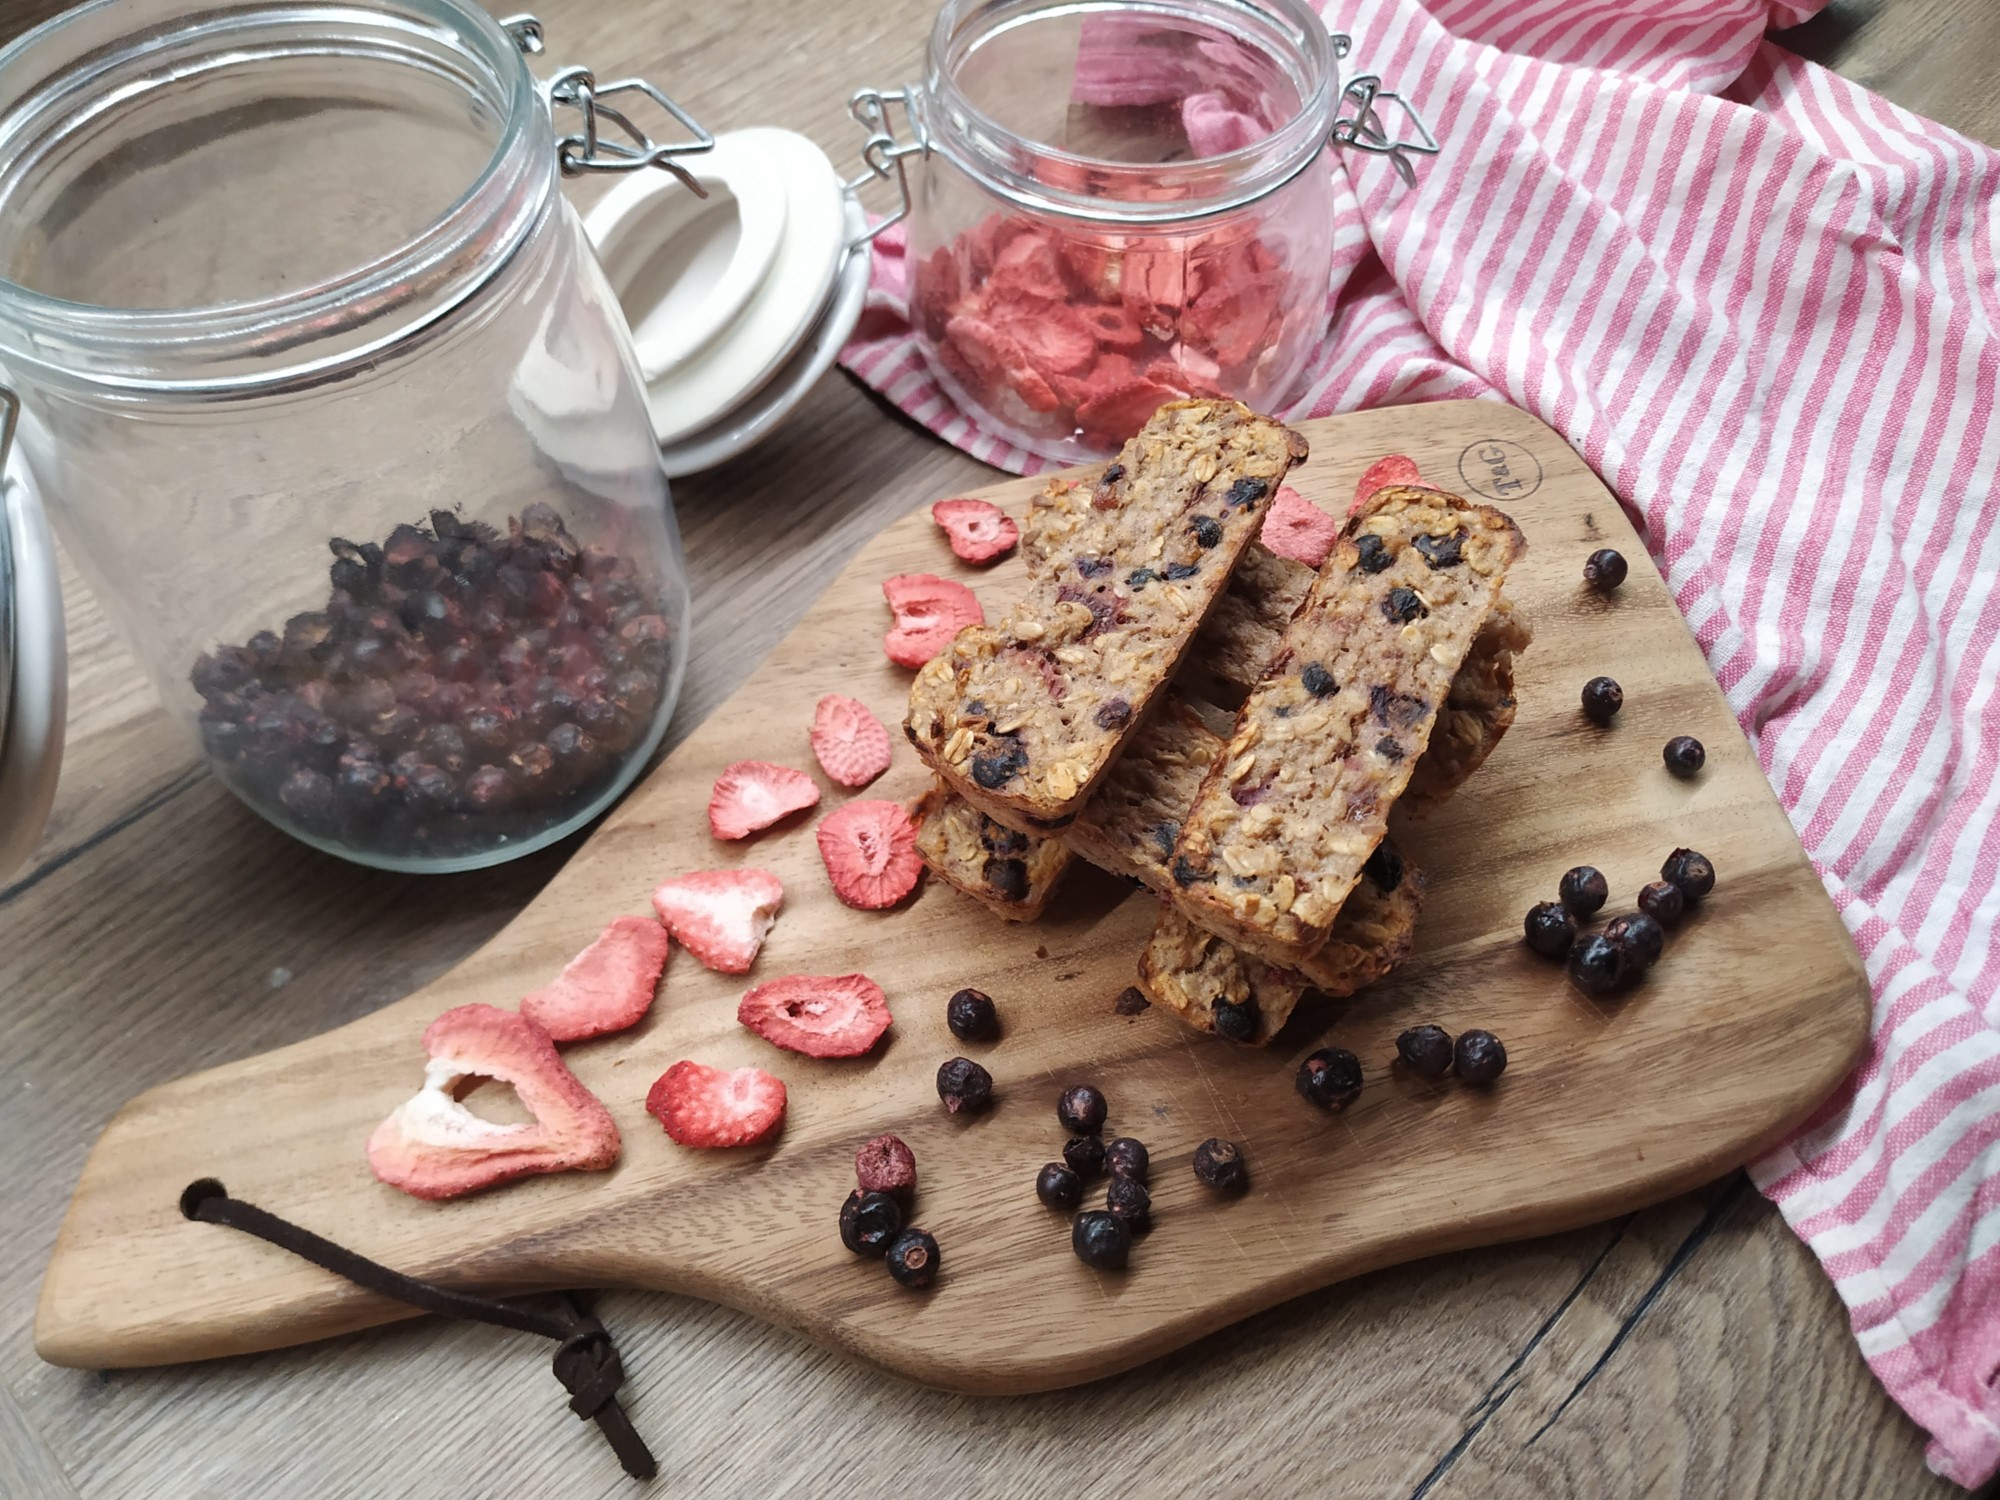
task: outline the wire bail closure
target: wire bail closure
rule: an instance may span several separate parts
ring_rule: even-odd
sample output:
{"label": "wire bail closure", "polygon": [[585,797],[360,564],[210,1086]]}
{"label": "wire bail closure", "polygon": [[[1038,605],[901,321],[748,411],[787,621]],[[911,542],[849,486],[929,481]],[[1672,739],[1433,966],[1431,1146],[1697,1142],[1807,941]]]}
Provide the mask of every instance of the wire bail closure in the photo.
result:
{"label": "wire bail closure", "polygon": [[[651,83],[636,77],[599,84],[592,70],[582,66],[564,67],[542,86],[553,116],[557,106],[574,108],[582,115],[582,128],[557,140],[557,157],[564,177],[594,173],[625,173],[654,166],[669,172],[700,198],[709,196],[694,177],[673,158],[707,152],[714,147],[714,137],[668,95]],[[637,92],[655,103],[691,134],[692,140],[663,143],[656,142],[620,108],[604,102],[609,96]],[[525,56],[540,56],[545,50],[545,25],[530,13],[505,17],[499,23]],[[609,122],[623,137],[603,131],[603,122]]]}
{"label": "wire bail closure", "polygon": [[4,472],[14,439],[20,411],[19,397],[9,388],[0,385],[0,481],[4,481]]}
{"label": "wire bail closure", "polygon": [[[1440,145],[1414,106],[1400,94],[1383,87],[1379,74],[1363,73],[1350,78],[1342,90],[1342,106],[1352,102],[1354,113],[1337,117],[1329,138],[1336,148],[1351,147],[1372,154],[1387,156],[1406,186],[1416,187],[1416,171],[1410,154],[1439,155]],[[1409,140],[1396,138],[1385,128],[1375,106],[1387,102],[1398,107],[1419,139]],[[1344,60],[1352,50],[1352,40],[1347,34],[1333,33],[1330,38],[1336,60]]]}
{"label": "wire bail closure", "polygon": [[[887,90],[863,88],[850,99],[850,115],[868,135],[861,154],[867,169],[843,186],[852,195],[871,182],[895,180],[899,199],[895,210],[849,243],[850,250],[869,244],[883,231],[907,218],[912,208],[912,192],[905,163],[910,156],[929,153],[930,142],[917,115],[910,108],[910,88]],[[890,113],[891,105],[900,107],[914,139],[899,141]]]}

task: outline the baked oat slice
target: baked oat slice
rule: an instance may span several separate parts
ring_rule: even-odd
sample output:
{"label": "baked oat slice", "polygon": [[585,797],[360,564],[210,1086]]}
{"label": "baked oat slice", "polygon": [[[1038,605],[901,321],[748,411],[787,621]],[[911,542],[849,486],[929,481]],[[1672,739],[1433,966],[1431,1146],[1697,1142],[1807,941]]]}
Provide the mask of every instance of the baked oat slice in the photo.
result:
{"label": "baked oat slice", "polygon": [[1021,599],[994,625],[967,627],[916,675],[905,730],[919,755],[942,779],[1001,821],[1029,829],[1063,827],[1086,803],[1181,663],[1244,550],[1255,537],[1267,502],[1307,448],[1301,436],[1233,401],[1199,400],[1164,405],[1093,485],[1055,494],[1032,528],[1043,564],[1031,576]]}
{"label": "baked oat slice", "polygon": [[1531,644],[1532,633],[1503,596],[1489,616],[1452,683],[1422,757],[1417,762],[1399,806],[1407,812],[1427,813],[1449,798],[1485,762],[1515,721],[1514,658]]}
{"label": "baked oat slice", "polygon": [[1507,570],[1526,547],[1520,531],[1504,513],[1437,490],[1393,486],[1376,492],[1348,523],[1260,681],[1240,709],[1227,750],[1210,769],[1184,821],[1174,859],[1177,905],[1194,923],[1273,963],[1297,969],[1323,946],[1428,741],[1457,673],[1499,600]]}
{"label": "baked oat slice", "polygon": [[932,873],[1008,921],[1030,921],[1038,918],[1075,858],[1059,838],[1022,833],[994,822],[941,783],[934,783],[917,804],[917,852]]}
{"label": "baked oat slice", "polygon": [[1174,892],[1170,865],[1182,822],[1206,775],[1226,745],[1229,717],[1171,689],[1104,779],[1099,791],[1061,834],[1069,848],[1101,869],[1138,881],[1164,896]]}
{"label": "baked oat slice", "polygon": [[1342,998],[1386,976],[1410,954],[1425,892],[1425,877],[1385,840],[1367,865],[1363,877],[1345,903],[1326,944],[1299,971],[1269,964],[1195,925],[1172,904],[1164,904],[1139,965],[1141,989],[1190,1026],[1264,1046],[1281,1030],[1308,989]]}

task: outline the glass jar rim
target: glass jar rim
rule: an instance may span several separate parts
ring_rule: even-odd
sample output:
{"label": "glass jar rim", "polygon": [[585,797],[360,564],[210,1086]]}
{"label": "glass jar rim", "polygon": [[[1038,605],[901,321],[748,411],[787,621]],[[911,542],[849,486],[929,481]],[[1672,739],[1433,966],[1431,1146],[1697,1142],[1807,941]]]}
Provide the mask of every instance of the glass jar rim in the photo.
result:
{"label": "glass jar rim", "polygon": [[[237,302],[164,309],[103,307],[47,294],[0,275],[0,365],[41,378],[123,392],[159,391],[219,396],[316,385],[380,358],[387,349],[429,329],[479,289],[541,218],[555,192],[556,162],[544,98],[516,43],[494,18],[470,0],[381,0],[375,5],[339,4],[340,13],[412,45],[426,45],[469,64],[453,76],[492,108],[502,124],[491,153],[467,187],[432,222],[402,243],[310,286]],[[0,164],[9,161],[8,135],[49,108],[52,93],[75,107],[103,100],[121,66],[172,38],[227,67],[239,60],[244,32],[285,25],[321,7],[276,0],[196,11],[150,29],[129,23],[129,0],[89,0],[0,47]],[[337,53],[338,38],[282,54]],[[17,71],[28,75],[20,87],[9,76]]]}
{"label": "glass jar rim", "polygon": [[[1322,17],[1302,0],[978,0],[947,0],[931,29],[924,85],[911,91],[922,112],[926,144],[1004,199],[1033,212],[1096,222],[1131,225],[1181,223],[1238,209],[1275,191],[1308,167],[1331,138],[1340,96],[1337,55]],[[1296,113],[1273,133],[1230,152],[1168,164],[1123,162],[1073,153],[1022,135],[977,107],[958,84],[957,68],[980,43],[1010,25],[1035,15],[1134,16],[1211,19],[1232,15],[1270,42],[1286,44],[1301,71],[1301,99]],[[1036,168],[1057,167],[1056,177],[1145,186],[1147,196],[1069,190]]]}

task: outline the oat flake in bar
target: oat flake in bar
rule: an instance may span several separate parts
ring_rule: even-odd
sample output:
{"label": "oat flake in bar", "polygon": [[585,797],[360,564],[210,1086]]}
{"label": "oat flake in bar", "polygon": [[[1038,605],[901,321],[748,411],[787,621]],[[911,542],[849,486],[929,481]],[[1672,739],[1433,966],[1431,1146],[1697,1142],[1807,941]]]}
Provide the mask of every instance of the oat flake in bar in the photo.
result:
{"label": "oat flake in bar", "polygon": [[1507,568],[1526,548],[1518,527],[1503,513],[1436,490],[1394,486],[1377,492],[1349,522],[1299,612],[1287,626],[1279,653],[1242,707],[1226,753],[1212,767],[1183,825],[1173,865],[1179,907],[1194,923],[1284,967],[1298,968],[1325,943],[1336,917],[1385,831],[1389,809],[1404,790],[1459,668],[1500,598]]}
{"label": "oat flake in bar", "polygon": [[1018,826],[1061,827],[1082,807],[1179,666],[1245,547],[1256,537],[1269,498],[1307,450],[1302,436],[1231,401],[1187,401],[1164,405],[1093,485],[1054,496],[1035,529],[1049,566],[995,625],[968,627],[916,676],[905,729],[920,756],[942,778],[990,813]]}

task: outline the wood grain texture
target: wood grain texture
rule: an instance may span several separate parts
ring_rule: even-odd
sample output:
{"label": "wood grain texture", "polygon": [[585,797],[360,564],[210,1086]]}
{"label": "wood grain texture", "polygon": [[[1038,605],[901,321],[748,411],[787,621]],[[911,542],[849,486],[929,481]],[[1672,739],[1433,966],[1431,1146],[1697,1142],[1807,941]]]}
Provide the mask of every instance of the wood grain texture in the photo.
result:
{"label": "wood grain texture", "polygon": [[[632,1370],[633,1406],[666,1465],[656,1492],[755,1497],[834,1493],[889,1465],[909,1489],[1035,1499],[1094,1492],[1507,1496],[1727,1495],[1941,1497],[1963,1493],[1923,1470],[1923,1439],[1860,1362],[1832,1286],[1772,1208],[1732,1173],[1730,1210],[1702,1235],[1710,1189],[1603,1226],[1391,1268],[1285,1304],[1117,1379],[1038,1398],[970,1399],[904,1384],[737,1312],[671,1294],[610,1293],[599,1304]],[[0,893],[0,1129],[15,1151],[0,1232],[0,1380],[68,1483],[86,1497],[633,1495],[597,1437],[565,1412],[541,1348],[493,1331],[424,1322],[240,1360],[102,1376],[42,1365],[28,1341],[34,1290],[88,1145],[118,1105],[149,1084],[316,1034],[417,988],[489,938],[562,864],[562,848],[489,874],[418,881],[352,869],[282,839],[202,776],[158,778],[195,764],[84,590],[71,584],[72,671],[95,675],[104,715],[83,724],[76,690],[58,819],[28,880]],[[988,473],[837,378],[749,459],[676,486],[700,622],[677,739],[733,690],[866,537],[916,504]],[[718,124],[773,121],[807,130],[842,161],[852,149],[840,102],[856,84],[908,77],[933,7],[925,0],[749,0],[729,7],[613,0],[540,0],[561,53],[616,71],[650,70]],[[1836,0],[1833,25],[1801,28],[1786,43],[1974,136],[2000,140],[2000,93],[1940,85],[2000,68],[2000,17],[1982,0]],[[1559,1396],[1602,1360],[1595,1375],[1533,1450],[1488,1412],[1499,1395],[1545,1377]],[[61,1494],[15,1454],[10,1428],[0,1496]],[[60,0],[0,3],[0,38],[61,9]],[[1447,1161],[1429,1179],[1444,1193],[1455,1179]]]}
{"label": "wood grain texture", "polygon": [[[1292,482],[1336,508],[1375,456],[1404,451],[1431,476],[1501,500],[1529,540],[1508,592],[1539,638],[1517,670],[1518,720],[1461,803],[1398,827],[1398,842],[1431,879],[1415,952],[1398,974],[1332,1012],[1334,1035],[1364,1058],[1372,1088],[1338,1118],[1312,1112],[1291,1090],[1291,1070],[1327,1027],[1326,1011],[1267,1052],[1194,1037],[1162,1011],[1131,1020],[1112,1013],[1155,915],[1151,896],[1080,874],[1037,925],[1006,924],[943,886],[892,913],[856,913],[833,898],[805,815],[733,846],[708,835],[707,791],[723,765],[752,752],[798,763],[816,699],[838,688],[896,722],[910,678],[881,655],[884,576],[938,570],[973,585],[996,616],[1024,583],[1019,557],[982,573],[955,562],[926,514],[912,514],[864,548],[757,673],[634,791],[515,922],[430,987],[328,1036],[149,1091],[118,1114],[89,1159],[43,1287],[35,1341],[58,1364],[132,1366],[247,1352],[376,1323],[401,1311],[253,1241],[180,1219],[179,1190],[203,1176],[411,1273],[481,1286],[632,1285],[712,1296],[926,1383],[991,1394],[1057,1387],[1124,1369],[1289,1296],[1388,1262],[1600,1220],[1711,1178],[1783,1135],[1843,1077],[1866,1037],[1868,997],[1859,962],[1666,591],[1609,493],[1555,434],[1517,409],[1466,401],[1387,409],[1301,424],[1315,451]],[[750,978],[864,970],[886,989],[899,1022],[887,1046],[863,1062],[816,1062],[779,1054],[734,1022],[743,981],[676,960],[651,1018],[634,1032],[569,1051],[570,1064],[619,1119],[626,1153],[614,1172],[541,1179],[438,1207],[374,1183],[360,1149],[371,1128],[415,1087],[424,1026],[457,1003],[514,1004],[664,875],[721,863],[768,867],[786,881],[787,905]],[[1722,883],[1675,933],[1671,955],[1632,999],[1591,1005],[1519,943],[1519,915],[1577,862],[1605,869],[1624,907],[1679,843],[1710,854]],[[1065,1225],[1030,1201],[1032,1174],[1062,1143],[1051,1109],[1061,1085],[1097,1081],[1113,1097],[1112,1127],[1152,1146],[1158,1226],[1123,1279],[1090,1274],[1070,1256]],[[841,1249],[829,1229],[861,1140],[898,1132],[919,1153],[923,1221],[945,1245],[945,1274],[931,1295],[913,1299]],[[650,1082],[677,1058],[778,1071],[792,1093],[785,1133],[773,1149],[699,1154],[666,1143],[641,1107]],[[968,983],[1002,999],[1008,1036],[981,1056],[995,1075],[999,1106],[972,1122],[944,1117],[931,1078],[958,1046],[941,1025],[943,998]],[[1489,1092],[1390,1075],[1396,1033],[1430,1020],[1493,1029],[1510,1044],[1510,1072]],[[1194,1146],[1212,1134],[1238,1140],[1252,1163],[1251,1195],[1215,1203],[1186,1170]],[[1590,726],[1574,704],[1579,682],[1602,671],[1624,683],[1628,705],[1610,730]],[[1608,544],[1632,558],[1632,578],[1609,600],[1582,586],[1582,558]],[[1658,746],[1685,731],[1715,747],[1696,781],[1668,776]],[[909,749],[863,796],[914,797],[929,778]],[[1409,1182],[1425,1162],[1448,1159],[1462,1176],[1447,1200],[1413,1197]],[[983,491],[1019,513],[1039,480]]]}

